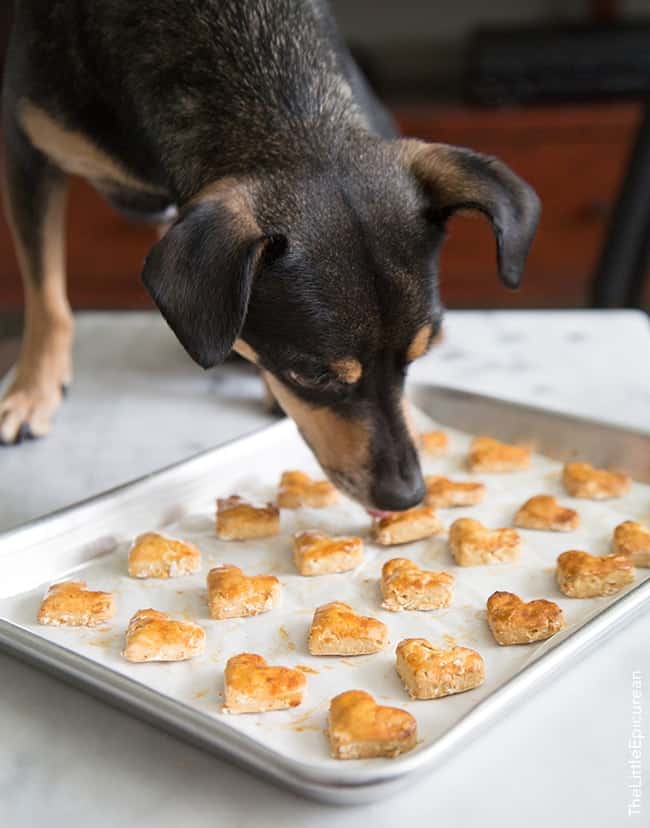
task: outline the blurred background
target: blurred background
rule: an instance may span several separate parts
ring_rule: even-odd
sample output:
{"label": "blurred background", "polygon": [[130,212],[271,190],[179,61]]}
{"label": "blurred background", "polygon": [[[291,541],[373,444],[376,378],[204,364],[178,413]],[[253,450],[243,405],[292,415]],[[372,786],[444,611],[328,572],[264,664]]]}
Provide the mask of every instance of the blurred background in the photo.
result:
{"label": "blurred background", "polygon": [[[442,297],[448,308],[637,306],[650,309],[647,245],[650,219],[650,126],[642,129],[645,98],[650,87],[650,0],[423,0],[331,0],[339,24],[358,61],[406,135],[468,146],[501,157],[538,190],[543,202],[543,217],[521,292],[506,292],[495,279],[494,243],[487,224],[478,217],[453,218],[442,258]],[[142,259],[155,237],[149,228],[130,224],[109,209],[85,183],[73,182],[68,226],[69,292],[74,308],[146,308],[152,305],[138,278]],[[0,221],[0,310],[19,311],[22,304],[21,285],[5,220]],[[0,12],[3,44],[10,26],[10,10]]]}

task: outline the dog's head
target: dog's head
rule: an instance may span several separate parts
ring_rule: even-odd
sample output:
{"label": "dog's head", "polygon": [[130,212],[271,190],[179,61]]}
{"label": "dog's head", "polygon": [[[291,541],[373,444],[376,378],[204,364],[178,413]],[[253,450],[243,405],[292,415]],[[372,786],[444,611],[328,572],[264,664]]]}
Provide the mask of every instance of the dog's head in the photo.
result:
{"label": "dog's head", "polygon": [[400,510],[419,503],[425,492],[403,392],[408,365],[427,351],[441,324],[437,279],[437,258],[447,218],[460,209],[479,210],[489,218],[495,233],[500,277],[508,287],[517,287],[538,220],[539,202],[533,191],[501,162],[460,148],[408,140],[388,141],[366,141],[325,166],[308,165],[242,179],[224,179],[205,189],[181,211],[180,217],[147,258],[142,279],[187,352],[204,368],[222,362],[233,347],[259,365],[279,403],[293,419],[335,485],[372,510]]}

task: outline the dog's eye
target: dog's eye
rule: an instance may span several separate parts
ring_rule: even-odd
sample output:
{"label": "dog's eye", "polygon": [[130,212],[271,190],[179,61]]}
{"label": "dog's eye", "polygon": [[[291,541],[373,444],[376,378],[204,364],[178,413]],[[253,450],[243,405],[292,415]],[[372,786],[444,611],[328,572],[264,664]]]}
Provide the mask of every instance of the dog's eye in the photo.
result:
{"label": "dog's eye", "polygon": [[337,382],[331,374],[325,373],[314,375],[306,375],[300,374],[290,369],[286,374],[287,379],[292,383],[301,387],[312,390],[318,390],[328,388],[337,385]]}

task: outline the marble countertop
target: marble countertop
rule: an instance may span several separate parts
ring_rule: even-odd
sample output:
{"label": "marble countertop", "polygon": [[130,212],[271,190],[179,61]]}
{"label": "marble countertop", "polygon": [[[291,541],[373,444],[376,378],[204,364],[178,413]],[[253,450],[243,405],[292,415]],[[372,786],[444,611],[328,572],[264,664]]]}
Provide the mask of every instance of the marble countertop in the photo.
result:
{"label": "marble countertop", "polygon": [[[355,809],[335,809],[301,800],[202,753],[5,656],[0,654],[0,824],[16,828],[46,824],[52,828],[82,824],[95,828],[120,824],[146,826],[352,826],[369,819],[377,826],[429,822],[451,828],[478,824],[520,827],[648,825],[649,805],[629,817],[629,742],[632,726],[632,673],[643,673],[645,706],[650,710],[650,617],[646,614],[618,633],[566,673],[426,779],[388,801]],[[271,422],[261,406],[261,389],[254,370],[239,362],[205,373],[191,363],[157,314],[80,314],[76,344],[76,381],[49,439],[1,450],[0,529],[4,530]],[[473,390],[647,430],[650,426],[650,338],[646,317],[638,312],[460,312],[448,314],[444,343],[414,367],[414,378]],[[650,752],[643,757],[643,782],[650,797]]]}

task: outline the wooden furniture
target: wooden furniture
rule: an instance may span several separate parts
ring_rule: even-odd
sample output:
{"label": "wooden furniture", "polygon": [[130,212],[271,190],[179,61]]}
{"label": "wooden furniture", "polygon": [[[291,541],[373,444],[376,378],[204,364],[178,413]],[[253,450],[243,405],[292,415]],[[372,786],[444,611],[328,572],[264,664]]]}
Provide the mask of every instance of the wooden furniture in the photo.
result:
{"label": "wooden furniture", "polygon": [[[543,215],[537,239],[534,243],[522,290],[509,292],[497,280],[493,239],[487,222],[479,216],[460,216],[452,219],[441,259],[442,300],[450,307],[580,307],[589,302],[591,281],[609,215],[625,166],[628,152],[640,118],[640,106],[632,103],[579,106],[528,107],[519,109],[446,108],[420,105],[394,110],[405,134],[432,140],[464,145],[501,157],[536,188],[543,202]],[[156,235],[151,227],[131,224],[112,211],[86,183],[76,180],[71,185],[68,227],[68,257],[69,291],[73,306],[88,308],[147,308],[152,305],[138,278],[142,262]],[[4,218],[0,223],[0,310],[19,309],[23,301],[20,280]]]}

